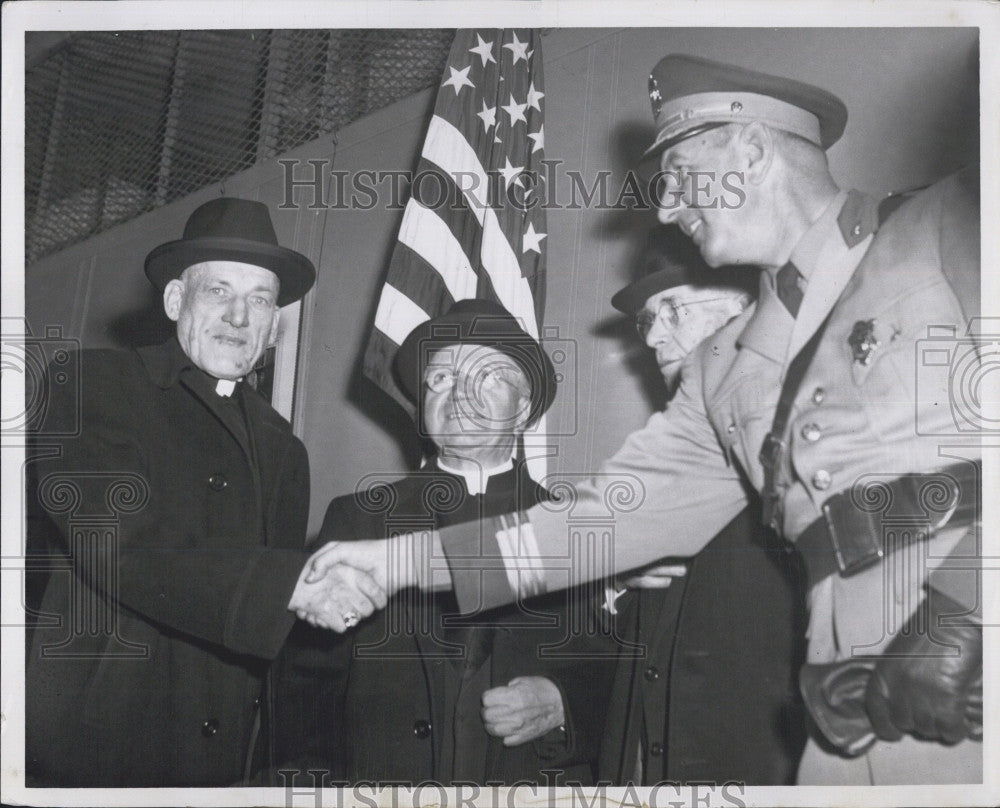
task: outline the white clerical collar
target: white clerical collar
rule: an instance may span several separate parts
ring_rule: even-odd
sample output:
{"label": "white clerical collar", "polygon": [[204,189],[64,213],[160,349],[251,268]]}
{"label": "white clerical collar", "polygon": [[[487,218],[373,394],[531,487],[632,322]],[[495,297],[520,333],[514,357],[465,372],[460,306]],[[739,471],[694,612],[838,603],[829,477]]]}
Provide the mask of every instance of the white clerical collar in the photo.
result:
{"label": "white clerical collar", "polygon": [[237,380],[222,379],[217,379],[215,391],[219,395],[225,397],[231,397],[234,391],[237,383]]}
{"label": "white clerical collar", "polygon": [[494,467],[483,469],[478,467],[468,470],[463,470],[449,467],[440,456],[436,459],[438,468],[461,478],[465,481],[468,495],[480,495],[485,493],[489,479],[494,476],[513,469],[513,457]]}

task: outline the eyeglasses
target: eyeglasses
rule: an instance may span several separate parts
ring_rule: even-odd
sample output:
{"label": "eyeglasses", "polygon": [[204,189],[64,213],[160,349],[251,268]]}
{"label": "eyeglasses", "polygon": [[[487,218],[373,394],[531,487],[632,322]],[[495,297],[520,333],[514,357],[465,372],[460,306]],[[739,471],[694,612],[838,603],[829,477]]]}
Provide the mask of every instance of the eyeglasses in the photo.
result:
{"label": "eyeglasses", "polygon": [[519,370],[512,366],[497,364],[488,366],[474,364],[467,372],[444,366],[433,366],[427,369],[423,381],[433,393],[441,393],[453,389],[459,381],[471,391],[483,392],[495,389],[503,383],[521,391],[523,386]]}
{"label": "eyeglasses", "polygon": [[643,307],[635,316],[635,324],[637,332],[640,338],[644,341],[658,319],[666,326],[670,328],[676,328],[680,323],[681,318],[687,314],[688,307],[706,303],[732,299],[728,296],[714,296],[712,297],[676,300],[670,297],[661,298],[655,311]]}

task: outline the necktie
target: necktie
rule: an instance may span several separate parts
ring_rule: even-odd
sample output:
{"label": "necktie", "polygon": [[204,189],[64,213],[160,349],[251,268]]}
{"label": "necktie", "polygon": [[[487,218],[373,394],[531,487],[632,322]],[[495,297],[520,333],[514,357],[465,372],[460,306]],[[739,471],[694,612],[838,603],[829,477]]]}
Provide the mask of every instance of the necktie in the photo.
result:
{"label": "necktie", "polygon": [[777,272],[776,283],[777,295],[794,319],[796,317],[804,294],[797,283],[801,275],[795,265],[790,260]]}

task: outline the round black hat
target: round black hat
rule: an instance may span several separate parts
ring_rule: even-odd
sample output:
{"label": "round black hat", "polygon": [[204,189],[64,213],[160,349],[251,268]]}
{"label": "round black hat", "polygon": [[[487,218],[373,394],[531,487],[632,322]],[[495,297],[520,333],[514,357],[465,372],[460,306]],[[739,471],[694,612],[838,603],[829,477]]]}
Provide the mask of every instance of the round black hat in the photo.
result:
{"label": "round black hat", "polygon": [[747,267],[727,267],[713,268],[707,265],[693,242],[674,227],[657,226],[650,231],[649,238],[640,256],[639,265],[639,278],[617,292],[611,299],[612,306],[623,313],[632,316],[639,312],[652,295],[672,288],[684,286],[723,288],[731,288],[755,294],[758,273]]}
{"label": "round black hat", "polygon": [[468,299],[457,302],[444,314],[421,323],[406,338],[396,353],[394,366],[401,389],[415,403],[419,404],[423,381],[423,368],[431,353],[447,346],[459,344],[472,344],[490,347],[507,355],[521,367],[530,383],[532,399],[528,425],[535,422],[551,405],[554,399],[557,385],[555,370],[547,354],[538,342],[522,328],[516,319],[500,304],[486,299]]}

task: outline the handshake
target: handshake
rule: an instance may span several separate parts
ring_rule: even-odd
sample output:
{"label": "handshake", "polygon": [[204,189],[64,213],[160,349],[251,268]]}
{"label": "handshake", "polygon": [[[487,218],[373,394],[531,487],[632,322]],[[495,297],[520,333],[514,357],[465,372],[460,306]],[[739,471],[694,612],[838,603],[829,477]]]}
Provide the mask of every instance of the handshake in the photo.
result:
{"label": "handshake", "polygon": [[406,534],[390,539],[341,542],[329,542],[312,555],[303,568],[287,608],[311,625],[342,633],[352,628],[376,610],[384,608],[389,597],[401,589],[417,583],[412,548],[412,535]]}

